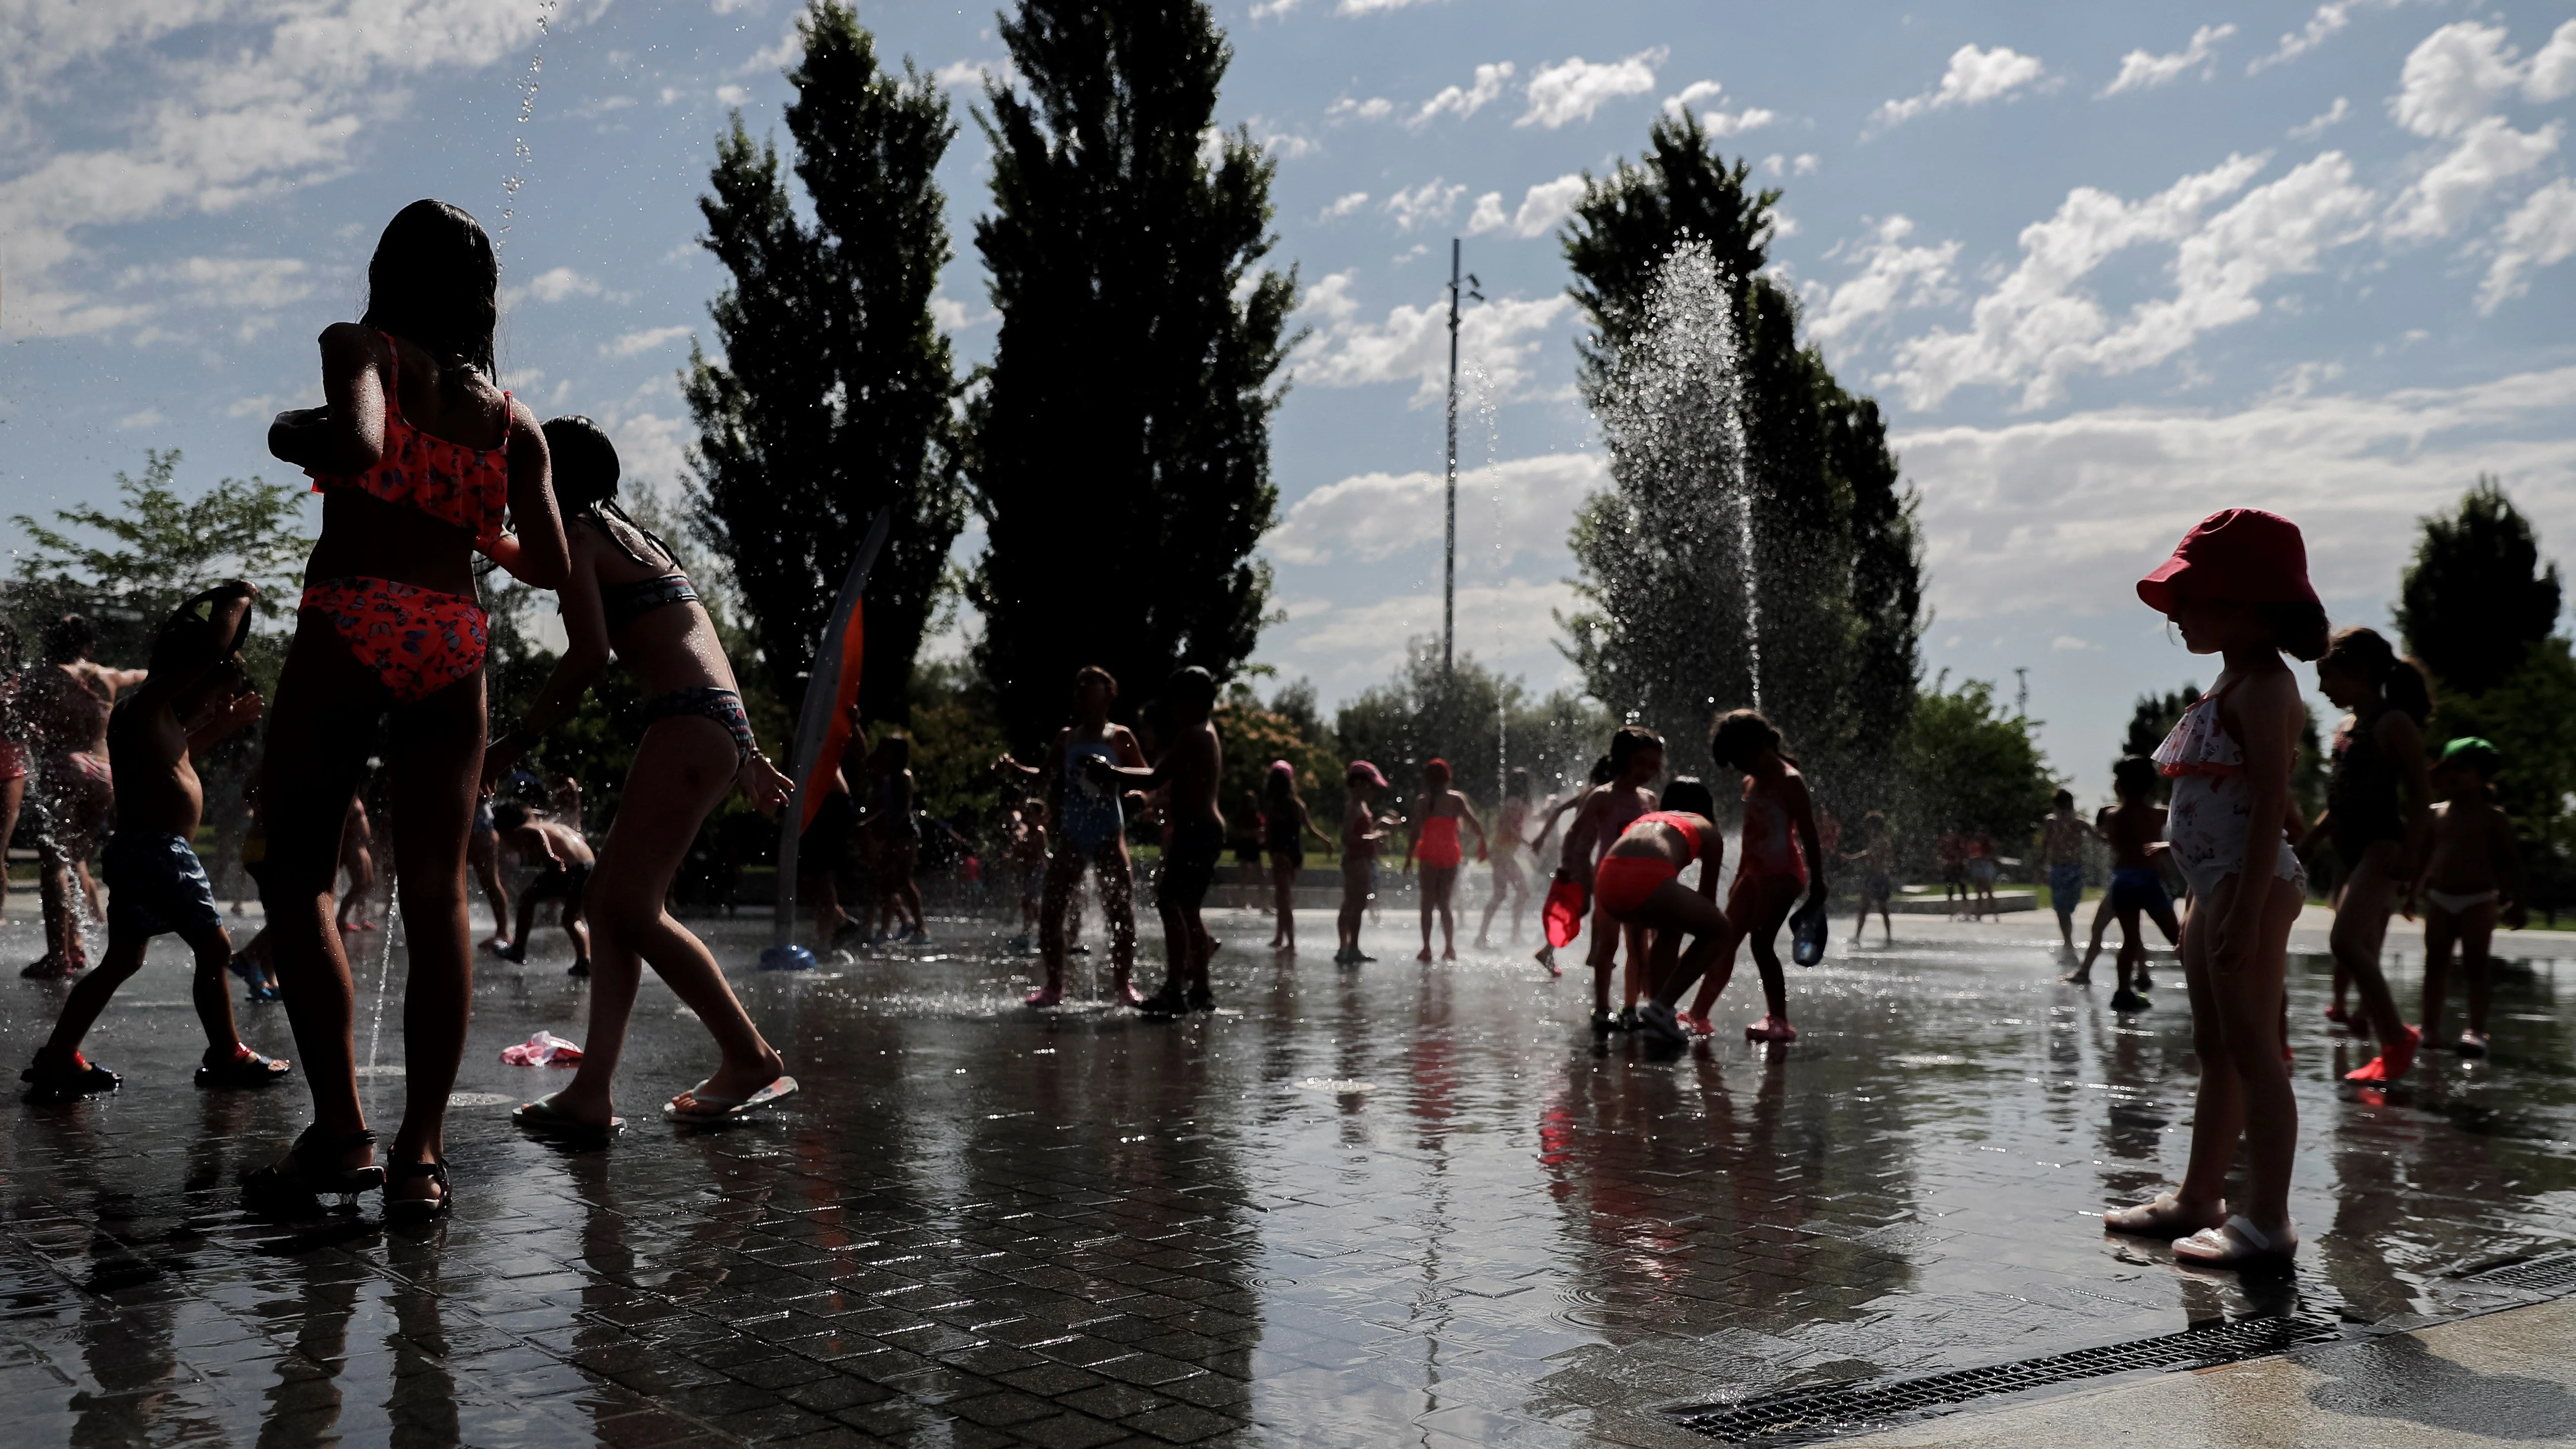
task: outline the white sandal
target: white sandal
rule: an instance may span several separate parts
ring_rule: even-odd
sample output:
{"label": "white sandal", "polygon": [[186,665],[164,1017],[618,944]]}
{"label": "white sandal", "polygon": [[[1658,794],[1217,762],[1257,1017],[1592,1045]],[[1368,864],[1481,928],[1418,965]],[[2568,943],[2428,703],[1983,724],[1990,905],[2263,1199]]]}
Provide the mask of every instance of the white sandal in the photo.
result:
{"label": "white sandal", "polygon": [[2231,1268],[2288,1263],[2299,1246],[2295,1229],[2286,1225],[2277,1237],[2263,1233],[2242,1215],[2231,1215],[2221,1228],[2203,1230],[2172,1242],[2172,1249],[2177,1261],[2200,1266]]}

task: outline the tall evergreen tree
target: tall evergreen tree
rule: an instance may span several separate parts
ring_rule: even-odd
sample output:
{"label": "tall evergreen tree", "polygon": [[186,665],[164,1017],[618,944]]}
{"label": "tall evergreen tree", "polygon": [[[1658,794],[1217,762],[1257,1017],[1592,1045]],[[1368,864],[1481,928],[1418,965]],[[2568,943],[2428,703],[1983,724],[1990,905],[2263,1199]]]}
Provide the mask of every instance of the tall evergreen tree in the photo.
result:
{"label": "tall evergreen tree", "polygon": [[[1687,111],[1655,121],[1644,157],[1589,183],[1562,243],[1592,335],[1580,341],[1579,383],[1598,414],[1611,416],[1665,261],[1686,241],[1705,247],[1730,293],[1746,474],[1754,498],[1752,570],[1758,586],[1761,702],[1803,749],[1825,761],[1828,792],[1866,794],[1884,785],[1885,743],[1901,733],[1917,693],[1923,620],[1921,552],[1911,489],[1904,484],[1875,403],[1844,391],[1817,350],[1797,346],[1797,303],[1787,291],[1761,275],[1778,191],[1750,189],[1748,165],[1723,160],[1703,124]],[[1586,505],[1574,541],[1586,609],[1565,621],[1574,641],[1568,650],[1596,695],[1619,712],[1644,711],[1669,731],[1701,732],[1709,715],[1751,702],[1751,664],[1711,663],[1725,648],[1699,642],[1675,655],[1676,633],[1745,632],[1740,559],[1715,525],[1645,548],[1614,439],[1611,490]],[[1649,694],[1695,689],[1688,719]],[[1713,511],[1725,501],[1709,492],[1700,505]]]}
{"label": "tall evergreen tree", "polygon": [[724,356],[714,361],[694,348],[686,393],[701,435],[692,457],[705,496],[697,518],[710,543],[730,559],[767,667],[782,699],[793,699],[845,572],[879,508],[892,508],[893,526],[870,579],[860,706],[871,719],[904,718],[907,684],[950,547],[964,521],[951,349],[928,309],[941,270],[952,254],[934,174],[955,131],[945,96],[908,64],[901,80],[880,69],[871,36],[839,0],[813,0],[799,25],[804,57],[787,75],[797,93],[784,112],[797,149],[795,169],[816,220],[802,225],[771,145],[750,140],[738,112],[719,146],[703,241],[733,275],[711,308]]}
{"label": "tall evergreen tree", "polygon": [[2535,530],[2492,476],[2481,474],[2451,515],[2426,516],[2413,562],[2404,571],[2395,617],[2409,652],[2427,664],[2445,690],[2479,695],[2502,684],[2521,665],[2533,645],[2551,636],[2563,597],[2556,563],[2542,563]]}
{"label": "tall evergreen tree", "polygon": [[1271,248],[1269,189],[1275,167],[1243,131],[1211,137],[1217,90],[1232,56],[1207,7],[1196,0],[1027,0],[1001,32],[1027,93],[988,85],[996,210],[976,227],[1001,323],[994,362],[970,411],[970,477],[990,528],[990,548],[969,589],[986,625],[976,651],[1014,740],[1032,742],[1061,719],[1073,671],[1096,662],[1120,677],[1131,710],[1178,664],[1201,664],[1223,676],[1251,652],[1269,582],[1250,554],[1276,513],[1267,442],[1294,276],[1255,268]]}

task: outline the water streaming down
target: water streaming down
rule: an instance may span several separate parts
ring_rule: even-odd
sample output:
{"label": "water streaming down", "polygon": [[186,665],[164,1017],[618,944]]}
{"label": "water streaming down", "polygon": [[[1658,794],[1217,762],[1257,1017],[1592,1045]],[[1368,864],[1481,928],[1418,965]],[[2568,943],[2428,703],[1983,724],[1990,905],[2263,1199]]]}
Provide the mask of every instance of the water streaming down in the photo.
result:
{"label": "water streaming down", "polygon": [[1735,285],[1703,241],[1679,243],[1661,265],[1636,327],[1622,339],[1595,400],[1615,486],[1593,524],[1614,529],[1618,562],[1597,583],[1606,612],[1623,632],[1617,651],[1630,684],[1617,708],[1666,732],[1703,727],[1711,712],[1745,700],[1762,707],[1762,618],[1753,492],[1743,417],[1744,383],[1733,301]]}
{"label": "water streaming down", "polygon": [[360,1075],[374,1075],[377,1067],[385,1002],[389,993],[390,972],[401,924],[397,871],[389,864],[386,871],[387,906],[378,992],[373,1011],[368,1055]]}
{"label": "water streaming down", "polygon": [[544,47],[559,0],[539,0],[536,19],[538,38],[528,67],[520,83],[521,100],[513,142],[513,168],[503,179],[504,200],[499,227],[494,237],[496,257],[505,248],[515,216],[515,198],[526,182],[533,153],[526,136],[539,89]]}
{"label": "water streaming down", "polygon": [[[1483,470],[1487,478],[1491,514],[1493,585],[1498,594],[1507,582],[1504,570],[1508,555],[1503,483],[1498,464],[1498,414],[1491,373],[1480,366],[1471,366],[1461,371],[1473,419],[1479,424],[1484,447]],[[1498,687],[1496,694],[1495,798],[1497,813],[1507,795],[1509,782],[1508,689]],[[1505,608],[1489,609],[1495,628],[1493,665],[1499,671],[1509,643]]]}

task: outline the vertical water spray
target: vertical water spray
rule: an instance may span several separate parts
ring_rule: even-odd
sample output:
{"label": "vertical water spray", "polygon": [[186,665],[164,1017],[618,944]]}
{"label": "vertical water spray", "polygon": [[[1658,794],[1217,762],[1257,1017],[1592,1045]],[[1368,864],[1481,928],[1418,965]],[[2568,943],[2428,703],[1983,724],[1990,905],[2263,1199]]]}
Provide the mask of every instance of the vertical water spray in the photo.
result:
{"label": "vertical water spray", "polygon": [[380,965],[379,988],[373,1011],[366,1067],[370,1075],[377,1064],[385,1002],[388,994],[392,956],[401,925],[397,870],[389,864],[386,872],[387,892],[387,908],[384,935],[384,948]]}
{"label": "vertical water spray", "polygon": [[537,21],[538,39],[528,67],[520,83],[521,101],[514,134],[512,170],[503,179],[504,200],[500,225],[493,240],[496,256],[505,249],[515,216],[515,197],[526,183],[532,152],[525,131],[531,121],[540,83],[544,46],[559,0],[538,0]]}

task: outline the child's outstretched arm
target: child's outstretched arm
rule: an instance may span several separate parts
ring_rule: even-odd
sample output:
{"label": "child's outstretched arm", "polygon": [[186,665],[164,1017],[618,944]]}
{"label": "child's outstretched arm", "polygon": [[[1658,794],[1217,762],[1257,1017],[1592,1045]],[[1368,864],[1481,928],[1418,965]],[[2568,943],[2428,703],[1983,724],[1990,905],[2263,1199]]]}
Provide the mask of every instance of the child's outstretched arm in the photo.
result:
{"label": "child's outstretched arm", "polygon": [[255,691],[246,690],[221,702],[205,713],[187,736],[187,749],[192,756],[201,755],[210,747],[258,720],[262,712],[263,701]]}
{"label": "child's outstretched arm", "polygon": [[1335,846],[1335,842],[1315,825],[1310,811],[1301,797],[1295,802],[1302,828],[1307,834],[1311,834],[1318,842],[1328,848]]}
{"label": "child's outstretched arm", "polygon": [[332,476],[361,473],[375,466],[383,457],[386,412],[382,370],[390,360],[388,345],[378,334],[352,321],[328,326],[318,339],[326,404],[323,408],[289,410],[276,416],[267,441],[271,452],[279,459],[317,474]]}

